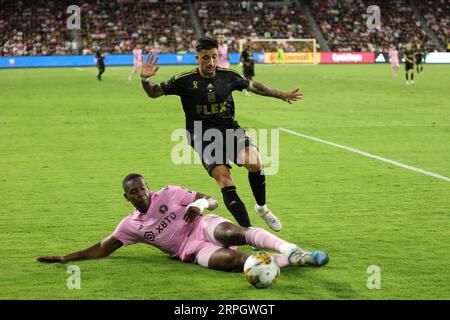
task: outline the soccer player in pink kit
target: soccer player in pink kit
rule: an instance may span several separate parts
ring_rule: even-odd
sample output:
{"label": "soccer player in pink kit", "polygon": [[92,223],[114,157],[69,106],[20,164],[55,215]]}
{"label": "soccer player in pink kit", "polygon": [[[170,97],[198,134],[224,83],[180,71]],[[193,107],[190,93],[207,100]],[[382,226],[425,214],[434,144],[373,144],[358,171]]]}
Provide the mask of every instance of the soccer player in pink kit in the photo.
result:
{"label": "soccer player in pink kit", "polygon": [[141,46],[138,44],[134,50],[133,48],[133,68],[131,73],[128,78],[129,81],[131,81],[135,73],[142,67],[142,63],[143,59]]}
{"label": "soccer player in pink kit", "polygon": [[249,254],[235,249],[237,245],[250,245],[259,248],[277,251],[282,253],[274,256],[280,267],[284,267],[288,265],[306,265],[321,266],[326,264],[329,260],[328,255],[321,251],[306,251],[293,244],[283,240],[263,229],[254,227],[246,228],[235,225],[230,221],[214,214],[202,214],[203,210],[215,210],[218,206],[217,200],[203,194],[175,186],[167,186],[158,192],[150,191],[143,177],[138,174],[130,174],[123,180],[124,197],[133,204],[135,210],[121,221],[111,235],[93,246],[84,250],[63,256],[41,256],[36,259],[41,262],[59,262],[106,257],[121,247],[138,243],[142,243],[154,246],[171,256],[185,262],[192,262],[209,268],[227,271],[242,271]]}
{"label": "soccer player in pink kit", "polygon": [[397,77],[398,75],[399,64],[398,53],[398,52],[393,45],[390,49],[389,52],[389,60],[391,65],[391,69],[394,77]]}
{"label": "soccer player in pink kit", "polygon": [[225,41],[225,37],[222,35],[221,34],[218,38],[219,43],[218,48],[218,67],[223,68],[229,68],[229,63],[230,57],[228,54],[228,45],[223,41]]}

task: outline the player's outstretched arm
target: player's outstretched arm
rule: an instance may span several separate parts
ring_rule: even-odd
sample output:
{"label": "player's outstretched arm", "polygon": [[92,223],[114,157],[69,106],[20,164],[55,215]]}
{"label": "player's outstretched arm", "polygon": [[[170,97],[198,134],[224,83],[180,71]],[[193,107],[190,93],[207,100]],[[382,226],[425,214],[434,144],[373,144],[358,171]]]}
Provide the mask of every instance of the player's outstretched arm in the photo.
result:
{"label": "player's outstretched arm", "polygon": [[151,81],[149,78],[156,74],[160,67],[156,65],[158,61],[159,57],[156,57],[152,54],[148,54],[147,58],[142,65],[141,70],[141,81],[142,85],[148,96],[152,98],[156,98],[164,95],[165,94],[162,88],[157,84]]}
{"label": "player's outstretched arm", "polygon": [[84,250],[77,252],[72,253],[65,256],[41,256],[37,258],[37,261],[44,262],[64,262],[78,260],[91,259],[102,258],[108,256],[118,249],[124,245],[122,243],[111,235],[100,242]]}
{"label": "player's outstretched arm", "polygon": [[288,92],[283,92],[265,85],[259,82],[252,80],[249,85],[248,90],[256,94],[266,96],[277,98],[287,102],[291,104],[293,102],[303,98],[303,94],[298,88],[292,91]]}
{"label": "player's outstretched arm", "polygon": [[205,209],[210,211],[215,210],[218,206],[218,201],[210,196],[199,193],[197,193],[194,202],[188,205],[184,218],[185,222],[189,223],[193,221],[197,215],[201,214]]}

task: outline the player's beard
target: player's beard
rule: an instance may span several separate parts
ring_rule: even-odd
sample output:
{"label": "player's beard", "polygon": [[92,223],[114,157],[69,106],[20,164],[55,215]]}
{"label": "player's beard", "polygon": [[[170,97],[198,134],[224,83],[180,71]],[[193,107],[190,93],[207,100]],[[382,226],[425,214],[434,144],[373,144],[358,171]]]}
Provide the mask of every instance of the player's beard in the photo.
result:
{"label": "player's beard", "polygon": [[211,66],[209,67],[205,67],[204,73],[206,73],[204,74],[210,77],[213,77],[215,74],[215,66]]}

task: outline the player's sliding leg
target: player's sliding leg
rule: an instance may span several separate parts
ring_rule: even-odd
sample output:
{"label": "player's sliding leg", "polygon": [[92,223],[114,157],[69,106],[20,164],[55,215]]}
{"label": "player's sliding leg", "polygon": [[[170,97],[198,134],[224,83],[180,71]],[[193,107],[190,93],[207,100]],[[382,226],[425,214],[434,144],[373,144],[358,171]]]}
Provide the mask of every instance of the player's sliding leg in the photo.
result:
{"label": "player's sliding leg", "polygon": [[283,255],[275,257],[280,266],[280,267],[288,265],[287,263],[294,265],[308,265],[321,266],[327,264],[329,259],[327,254],[321,251],[316,251],[310,252],[299,247],[280,238],[261,228],[244,228],[237,226],[230,222],[222,222],[216,226],[213,233],[215,240],[226,246],[243,245],[248,244],[255,247],[279,252]]}
{"label": "player's sliding leg", "polygon": [[243,252],[227,248],[221,248],[214,252],[209,259],[207,267],[218,270],[229,271],[243,271],[243,267],[246,261],[250,254]]}
{"label": "player's sliding leg", "polygon": [[250,146],[241,150],[238,155],[237,160],[239,164],[243,164],[249,171],[248,178],[256,202],[255,209],[256,213],[264,220],[271,229],[278,232],[283,228],[280,221],[271,211],[266,205],[266,181],[262,165],[261,159],[257,150],[256,147]]}
{"label": "player's sliding leg", "polygon": [[[200,262],[199,264],[209,268],[218,270],[227,271],[243,271],[244,264],[250,255],[248,253],[227,248],[221,248],[214,252],[210,257],[207,266]],[[287,257],[283,255],[272,255],[275,259],[279,267],[282,268],[288,266],[289,262]]]}
{"label": "player's sliding leg", "polygon": [[244,204],[237,193],[236,188],[232,180],[229,168],[225,165],[216,165],[209,174],[214,178],[221,188],[223,199],[225,205],[229,211],[233,216],[240,226],[247,227],[251,225],[248,213]]}

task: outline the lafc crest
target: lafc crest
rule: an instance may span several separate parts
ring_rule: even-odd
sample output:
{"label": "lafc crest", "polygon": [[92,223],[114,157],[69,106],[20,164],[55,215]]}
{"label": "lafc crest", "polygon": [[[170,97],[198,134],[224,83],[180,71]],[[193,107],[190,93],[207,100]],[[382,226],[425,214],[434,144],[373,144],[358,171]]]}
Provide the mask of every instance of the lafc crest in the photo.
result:
{"label": "lafc crest", "polygon": [[215,94],[215,90],[214,86],[210,83],[209,85],[208,83],[207,90],[207,94],[208,102],[215,102],[216,100]]}

